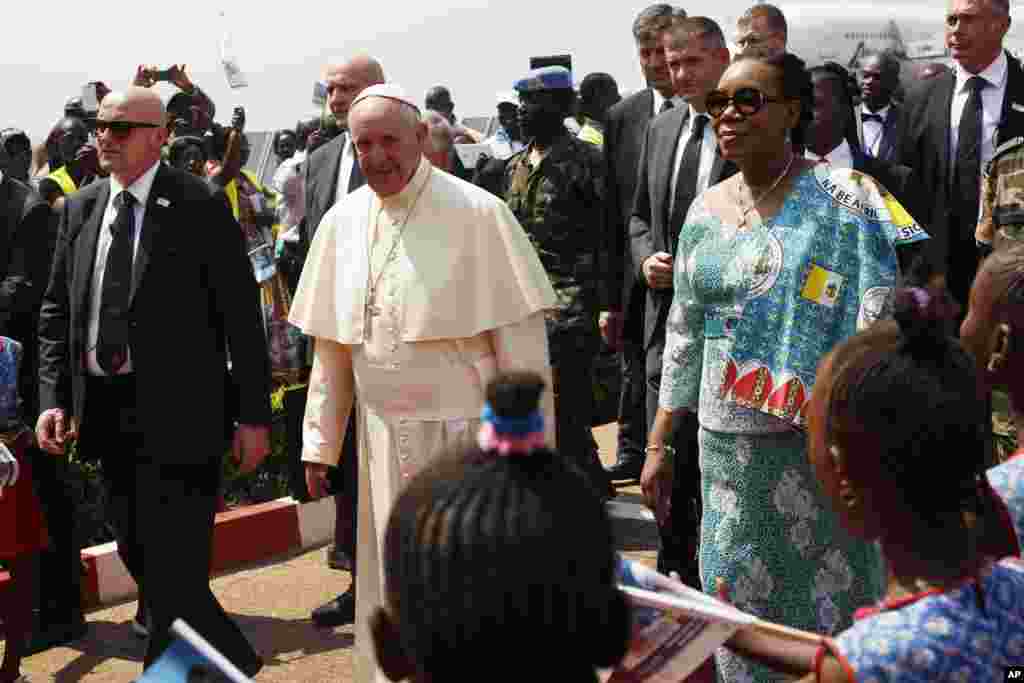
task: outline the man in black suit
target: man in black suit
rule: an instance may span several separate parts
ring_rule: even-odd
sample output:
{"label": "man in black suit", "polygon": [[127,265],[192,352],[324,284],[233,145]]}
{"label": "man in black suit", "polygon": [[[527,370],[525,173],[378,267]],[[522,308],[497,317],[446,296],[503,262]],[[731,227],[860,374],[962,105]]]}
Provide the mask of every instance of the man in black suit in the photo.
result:
{"label": "man in black suit", "polygon": [[[38,323],[40,306],[49,275],[56,230],[55,216],[45,201],[29,187],[7,173],[7,149],[0,145],[0,295],[0,335],[21,341],[25,355],[18,380],[21,416],[27,424],[34,425],[38,415]],[[40,560],[39,617],[26,651],[35,652],[80,638],[87,631],[80,604],[81,569],[79,544],[76,539],[73,500],[65,464],[33,447],[30,452],[33,466],[33,481],[46,516],[52,546],[42,553]]]}
{"label": "man in black suit", "polygon": [[915,219],[924,209],[924,199],[918,179],[911,168],[868,155],[850,140],[846,123],[855,109],[848,89],[847,74],[841,67],[818,66],[810,69],[814,91],[814,103],[813,118],[808,127],[806,157],[821,160],[833,167],[850,168],[866,173],[880,182],[903,206]]}
{"label": "man in black suit", "polygon": [[108,514],[116,531],[119,555],[145,595],[151,626],[144,665],[150,666],[171,642],[170,625],[178,617],[187,622],[241,670],[253,676],[263,663],[209,589],[213,526],[223,456],[229,444],[243,472],[255,469],[269,452],[270,370],[256,283],[240,231],[229,210],[199,178],[161,164],[161,148],[166,140],[165,112],[158,95],[145,88],[132,87],[105,97],[96,119],[100,164],[110,175],[67,198],[63,209],[58,244],[40,315],[40,414],[35,431],[42,450],[59,456],[76,437],[80,456],[100,460],[109,498]]}
{"label": "man in black suit", "polygon": [[929,199],[924,213],[918,219],[931,235],[927,251],[934,267],[946,275],[946,284],[953,297],[966,309],[967,297],[980,258],[974,237],[979,215],[981,172],[1000,144],[1024,133],[1024,72],[1019,61],[1002,50],[1002,42],[1010,23],[1008,0],[951,0],[947,11],[945,37],[956,66],[952,71],[922,82],[906,96],[905,105],[906,126],[896,160],[914,169],[923,184],[924,195]]}
{"label": "man in black suit", "polygon": [[860,89],[862,100],[857,112],[858,137],[862,151],[867,156],[885,161],[893,161],[905,126],[903,107],[893,101],[893,95],[899,86],[900,64],[890,53],[884,52],[866,57],[861,64],[860,70],[861,82]]}
{"label": "man in black suit", "polygon": [[[703,99],[716,85],[731,61],[722,30],[713,20],[701,16],[678,20],[664,37],[665,51],[675,94],[686,103],[657,117],[648,128],[642,154],[635,201],[630,223],[630,234],[635,276],[647,284],[643,345],[645,351],[646,399],[646,427],[649,432],[657,410],[668,313],[673,297],[672,283],[676,246],[690,205],[700,192],[735,173],[735,166],[721,158]],[[699,522],[700,478],[697,459],[697,415],[690,413],[676,425],[673,442],[677,455],[670,518],[662,525],[658,569],[663,572],[677,571],[688,584],[700,587],[696,563]]]}
{"label": "man in black suit", "polygon": [[629,241],[629,226],[637,180],[641,152],[648,124],[654,116],[674,106],[674,96],[661,42],[674,17],[685,17],[685,12],[662,2],[645,8],[635,19],[632,30],[640,62],[648,87],[612,106],[608,111],[604,137],[604,154],[606,169],[605,229],[608,246],[610,281],[608,285],[611,311],[603,331],[606,343],[622,352],[622,376],[619,405],[617,462],[607,470],[611,480],[638,479],[643,466],[647,428],[645,394],[645,356],[643,348],[643,316],[646,284],[635,276]]}
{"label": "man in black suit", "polygon": [[[300,226],[300,250],[304,258],[322,218],[338,200],[365,184],[365,178],[359,166],[355,149],[348,131],[348,110],[356,96],[365,88],[385,81],[382,66],[372,57],[360,55],[345,61],[329,64],[325,71],[329,107],[342,134],[312,153],[305,164],[305,188],[306,214]],[[336,510],[335,541],[328,551],[328,564],[333,568],[351,571],[353,578],[349,590],[314,610],[311,616],[315,624],[322,627],[333,627],[353,622],[355,615],[355,577],[357,501],[357,465],[356,432],[354,410],[342,449],[339,467],[329,469],[329,479],[334,495]],[[288,392],[289,442],[294,461],[301,469],[302,423],[308,390]]]}

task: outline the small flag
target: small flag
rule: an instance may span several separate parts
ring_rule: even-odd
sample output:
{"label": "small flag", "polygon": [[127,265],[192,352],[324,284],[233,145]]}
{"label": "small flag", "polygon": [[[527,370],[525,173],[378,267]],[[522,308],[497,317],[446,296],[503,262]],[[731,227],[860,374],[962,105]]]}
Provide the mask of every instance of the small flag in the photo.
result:
{"label": "small flag", "polygon": [[179,619],[172,624],[171,631],[177,637],[160,657],[148,667],[136,683],[198,683],[219,680],[226,676],[231,683],[254,683],[250,679],[183,621]]}
{"label": "small flag", "polygon": [[802,296],[806,299],[831,308],[838,302],[844,281],[844,276],[813,264],[802,291]]}

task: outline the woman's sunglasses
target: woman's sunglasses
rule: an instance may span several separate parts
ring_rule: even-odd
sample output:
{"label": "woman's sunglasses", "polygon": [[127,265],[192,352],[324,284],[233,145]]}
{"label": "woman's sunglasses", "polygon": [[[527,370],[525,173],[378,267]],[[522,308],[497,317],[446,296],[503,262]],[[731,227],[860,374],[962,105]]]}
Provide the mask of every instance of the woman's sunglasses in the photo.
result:
{"label": "woman's sunglasses", "polygon": [[101,135],[108,130],[115,139],[124,139],[128,137],[134,129],[141,128],[157,128],[161,127],[159,124],[127,121],[106,121],[97,119],[95,123],[95,131],[97,136]]}
{"label": "woman's sunglasses", "polygon": [[731,103],[737,112],[744,116],[752,116],[758,112],[768,103],[779,103],[784,102],[786,98],[774,98],[766,96],[760,91],[751,87],[745,87],[735,91],[731,97],[723,91],[717,90],[711,92],[707,95],[705,103],[708,114],[715,118],[720,117]]}

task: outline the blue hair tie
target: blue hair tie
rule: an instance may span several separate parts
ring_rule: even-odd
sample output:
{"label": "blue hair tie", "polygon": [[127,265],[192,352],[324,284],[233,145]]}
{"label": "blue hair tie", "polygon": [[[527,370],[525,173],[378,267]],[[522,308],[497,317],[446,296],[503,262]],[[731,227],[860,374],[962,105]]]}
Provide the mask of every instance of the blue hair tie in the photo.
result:
{"label": "blue hair tie", "polygon": [[496,415],[489,403],[485,402],[481,415],[481,420],[492,425],[497,433],[504,435],[521,436],[544,431],[544,417],[537,409],[524,417],[519,418],[503,417]]}

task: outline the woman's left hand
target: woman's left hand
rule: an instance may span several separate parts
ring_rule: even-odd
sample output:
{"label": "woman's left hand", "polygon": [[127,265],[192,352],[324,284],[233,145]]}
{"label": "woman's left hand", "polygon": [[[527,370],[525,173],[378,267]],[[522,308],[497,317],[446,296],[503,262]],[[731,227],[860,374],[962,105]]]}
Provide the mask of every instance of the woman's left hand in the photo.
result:
{"label": "woman's left hand", "polygon": [[646,506],[652,510],[659,525],[663,526],[668,519],[671,509],[671,496],[674,476],[673,465],[663,446],[657,449],[653,449],[647,452],[645,461],[641,476],[641,485]]}

